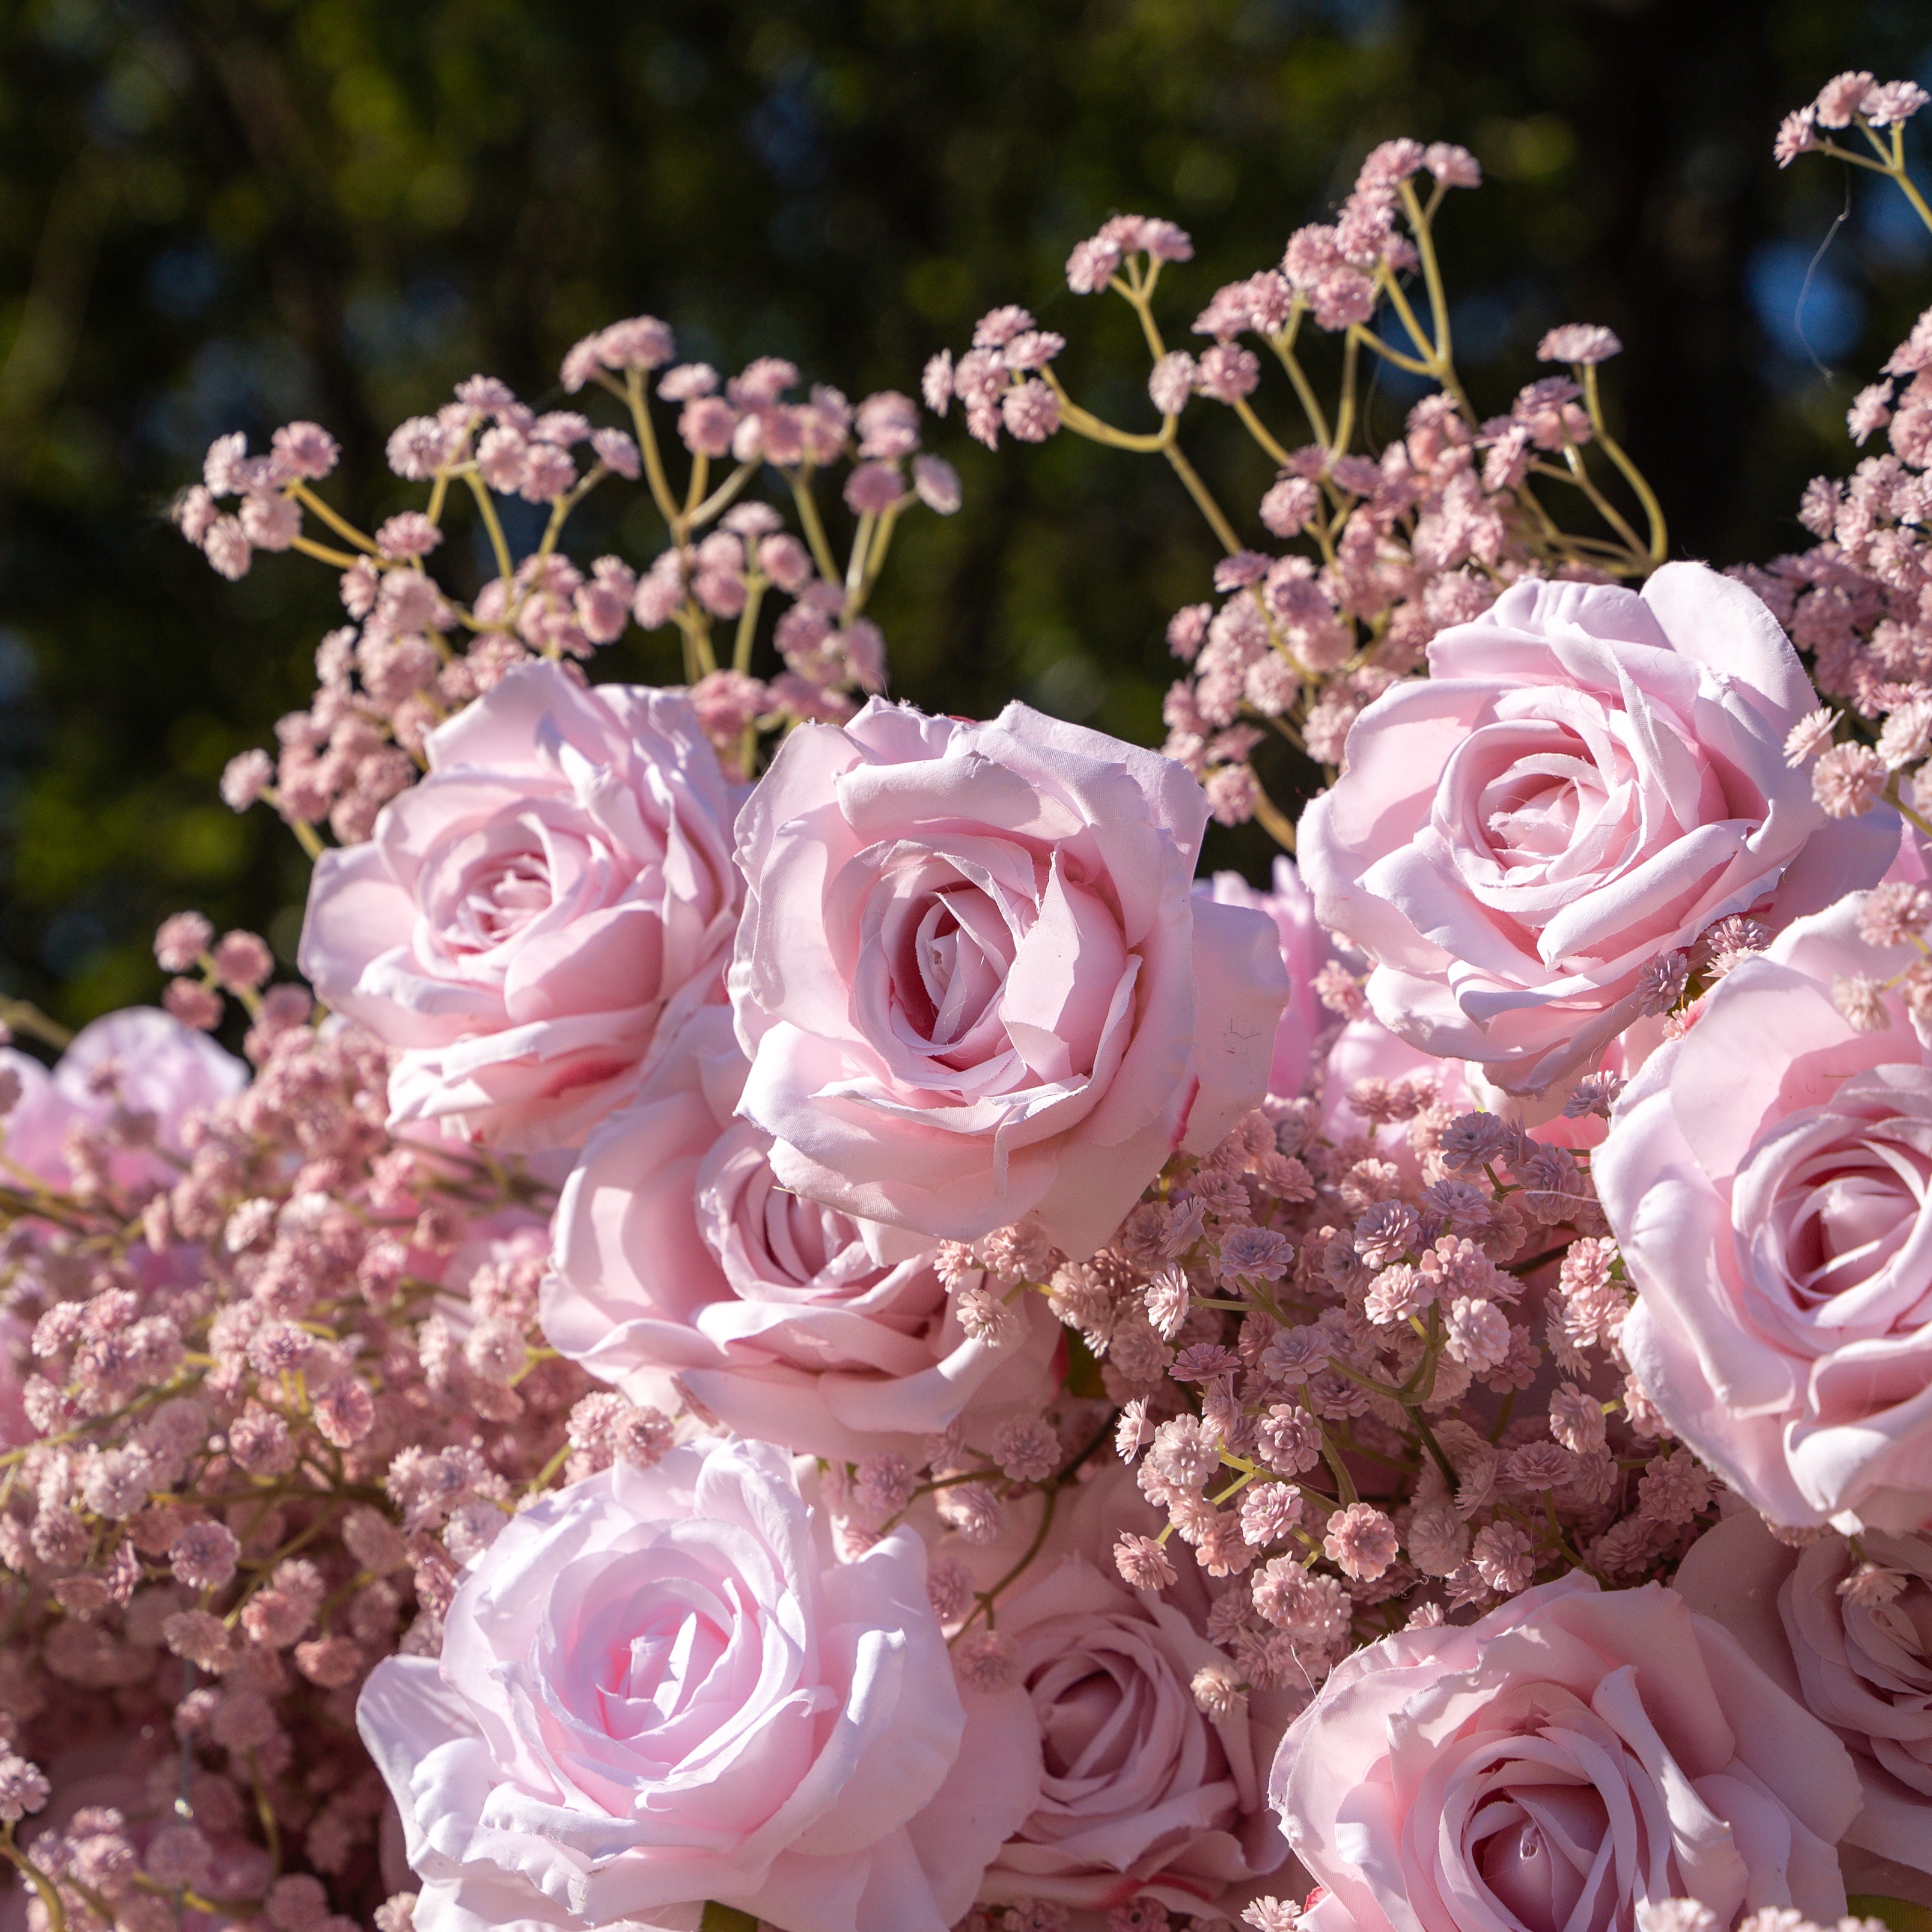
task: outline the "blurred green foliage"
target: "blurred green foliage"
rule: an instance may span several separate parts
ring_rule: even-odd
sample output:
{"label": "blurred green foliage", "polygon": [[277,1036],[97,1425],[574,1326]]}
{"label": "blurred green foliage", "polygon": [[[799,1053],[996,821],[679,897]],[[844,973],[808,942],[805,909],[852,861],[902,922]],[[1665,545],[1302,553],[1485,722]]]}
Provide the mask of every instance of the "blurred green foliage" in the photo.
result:
{"label": "blurred green foliage", "polygon": [[[1219,283],[1276,260],[1288,232],[1334,206],[1370,142],[1397,132],[1468,142],[1491,184],[1455,201],[1442,225],[1465,368],[1483,406],[1502,406],[1553,321],[1607,321],[1628,345],[1607,385],[1630,447],[1658,484],[1680,554],[1760,558],[1799,541],[1792,507],[1807,475],[1848,463],[1841,410],[1923,300],[1925,242],[1828,163],[1776,172],[1768,147],[1779,116],[1843,66],[1921,74],[1932,11],[1894,0],[15,0],[0,13],[0,991],[39,998],[71,1020],[154,991],[148,938],[158,916],[190,904],[292,946],[306,868],[266,813],[232,818],[212,792],[222,763],[307,695],[314,644],[338,614],[329,573],[296,558],[263,558],[238,586],[218,580],[164,520],[214,434],[313,416],[343,438],[337,498],[372,516],[409,500],[380,463],[386,430],[480,368],[545,401],[562,350],[600,322],[644,310],[673,320],[685,350],[728,368],[776,352],[849,392],[914,386],[922,361],[997,301],[1020,300],[1076,340],[1064,366],[1083,400],[1136,421],[1143,362],[1125,309],[1070,296],[1059,275],[1068,245],[1119,208],[1173,215],[1196,234],[1200,256],[1170,296],[1175,338]],[[968,508],[955,520],[910,519],[878,602],[898,692],[936,708],[980,712],[1013,694],[1133,738],[1157,737],[1166,614],[1203,593],[1213,550],[1166,468],[1071,441],[988,457],[946,424],[933,438],[962,467]],[[1266,479],[1205,410],[1190,443],[1250,501]],[[584,537],[648,560],[650,519],[592,500]],[[613,658],[627,675],[670,676],[667,653],[634,638]],[[1227,836],[1215,856],[1254,868],[1259,841]],[[1384,391],[1373,428],[1386,436],[1407,400]],[[1815,271],[1810,256],[1840,214],[1850,217]]]}

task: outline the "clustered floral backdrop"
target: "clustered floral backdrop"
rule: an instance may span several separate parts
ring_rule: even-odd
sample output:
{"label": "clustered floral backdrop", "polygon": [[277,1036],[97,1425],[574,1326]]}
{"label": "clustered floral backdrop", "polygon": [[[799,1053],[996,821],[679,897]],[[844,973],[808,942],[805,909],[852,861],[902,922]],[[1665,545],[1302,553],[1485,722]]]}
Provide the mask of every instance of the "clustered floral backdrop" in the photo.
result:
{"label": "clustered floral backdrop", "polygon": [[[1758,568],[1672,560],[1660,509],[1605,418],[1606,328],[1551,330],[1546,376],[1486,417],[1458,376],[1434,225],[1480,171],[1460,147],[1378,146],[1339,213],[1167,338],[1190,239],[1166,220],[1120,215],[1071,251],[1070,289],[1128,303],[1146,340],[1150,428],[1103,419],[1055,374],[1063,339],[1006,305],[902,393],[848,399],[770,358],[724,381],[644,316],[587,338],[562,368],[573,407],[538,412],[482,376],[388,444],[422,502],[365,532],[326,492],[336,446],[314,423],[217,442],[176,520],[226,577],[293,550],[338,571],[345,623],[320,644],[314,699],[227,770],[226,802],[278,812],[314,861],[296,984],[260,939],[182,911],[157,934],[161,1005],[119,1012],[4,1061],[0,1844],[32,1932],[632,1927],[670,1932],[1114,1932],[1232,1922],[1270,1932],[1752,1932],[1920,1923],[1932,1900],[1932,310],[1852,406],[1850,435],[1889,446],[1805,494],[1811,548]],[[1174,614],[1166,744],[1156,753],[1012,704],[990,722],[928,715],[895,694],[869,603],[900,519],[959,507],[938,417],[992,446],[1072,434],[1162,460],[1224,548],[1209,597]],[[1778,132],[1780,162],[1816,151],[1886,176],[1932,225],[1903,157],[1918,87],[1844,74]],[[577,504],[627,482],[647,489],[667,535],[646,567],[566,551]],[[1191,412],[1233,413],[1275,471],[1258,503],[1226,507],[1183,446]],[[662,690],[598,680],[596,654],[632,626],[676,632],[686,682]],[[1267,887],[1196,869],[1208,823],[1260,822],[1286,849]],[[1396,442],[1362,448],[1363,389],[1378,358],[1429,382]],[[466,604],[434,568],[454,519],[474,518],[497,573]],[[1318,392],[1297,350],[1304,330],[1340,339],[1340,392]],[[497,505],[512,497],[548,517],[520,557]],[[232,1000],[246,1010],[244,1059],[215,1043]]]}

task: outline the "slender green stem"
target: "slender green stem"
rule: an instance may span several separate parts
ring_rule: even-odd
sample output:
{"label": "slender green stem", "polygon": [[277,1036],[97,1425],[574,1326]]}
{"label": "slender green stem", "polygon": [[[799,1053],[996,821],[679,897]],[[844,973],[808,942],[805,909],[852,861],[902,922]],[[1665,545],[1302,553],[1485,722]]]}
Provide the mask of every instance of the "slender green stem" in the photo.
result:
{"label": "slender green stem", "polygon": [[1042,1491],[1042,1505],[1040,1521],[1030,1543],[1017,1562],[986,1590],[976,1593],[974,1609],[969,1612],[951,1641],[955,1642],[970,1628],[976,1618],[982,1616],[989,1633],[995,1628],[997,1598],[1014,1581],[1027,1570],[1043,1545],[1057,1506],[1059,1489],[1057,1483]]}
{"label": "slender green stem", "polygon": [[1384,266],[1379,272],[1378,280],[1383,292],[1396,311],[1415,347],[1424,372],[1433,375],[1438,373],[1442,364],[1438,350],[1415,314],[1396,277]]}
{"label": "slender green stem", "polygon": [[908,495],[880,512],[868,554],[865,574],[855,598],[848,598],[846,614],[848,619],[859,614],[866,604],[882,572],[901,511],[915,499]]}
{"label": "slender green stem", "polygon": [[14,1827],[10,1821],[0,1832],[0,1854],[14,1864],[32,1884],[46,1913],[51,1932],[67,1932],[68,1922],[64,1904],[55,1886],[14,1843]]}
{"label": "slender green stem", "polygon": [[1862,155],[1829,140],[1819,142],[1816,151],[1875,172],[1889,174],[1894,171],[1886,162]]}
{"label": "slender green stem", "polygon": [[1358,1491],[1340,1450],[1335,1444],[1329,1430],[1317,1424],[1321,1428],[1323,1456],[1336,1480],[1338,1499],[1344,1508],[1359,1501]]}
{"label": "slender green stem", "polygon": [[1891,804],[1922,834],[1932,840],[1932,824],[1914,808],[1905,802],[1901,794],[1903,773],[1895,772],[1889,778],[1883,795],[1886,802]]}
{"label": "slender green stem", "polygon": [[1061,426],[1108,447],[1150,454],[1166,449],[1174,441],[1175,418],[1164,418],[1161,430],[1150,434],[1123,431],[1074,402],[1049,366],[1040,372],[1060,404]]}
{"label": "slender green stem", "polygon": [[1432,1430],[1419,1408],[1411,1410],[1412,1418],[1430,1456],[1453,1492],[1459,1486],[1460,1479],[1442,1448]]}
{"label": "slender green stem", "polygon": [[1280,335],[1268,339],[1294,388],[1316,442],[1327,448],[1331,444],[1327,416],[1293,349],[1304,308],[1298,296],[1288,321]]}
{"label": "slender green stem", "polygon": [[[288,824],[311,861],[320,860],[326,849],[313,824],[306,820],[285,816],[284,822]],[[274,787],[265,787],[261,795],[263,801],[279,811],[280,802],[279,795]]]}
{"label": "slender green stem", "polygon": [[876,514],[869,511],[861,513],[854,533],[844,580],[847,596],[846,608],[849,615],[851,600],[866,578],[867,556],[877,520]]}
{"label": "slender green stem", "polygon": [[1176,443],[1169,442],[1163,452],[1228,554],[1233,556],[1244,547],[1198,472]]}
{"label": "slender green stem", "polygon": [[500,578],[507,590],[514,578],[514,565],[490,491],[473,467],[464,472],[464,479],[476,502],[491,544]]}
{"label": "slender green stem", "polygon": [[351,568],[359,560],[357,556],[319,543],[298,534],[290,539],[290,547],[298,552],[342,568]]}
{"label": "slender green stem", "polygon": [[545,557],[553,554],[568,517],[604,477],[611,472],[600,460],[570,490],[552,500],[552,509],[537,554]]}
{"label": "slender green stem", "polygon": [[1235,412],[1256,442],[1278,466],[1286,468],[1290,461],[1289,455],[1266,428],[1244,397],[1236,398],[1234,405]]}
{"label": "slender green stem", "polygon": [[647,397],[644,392],[643,372],[634,368],[626,370],[622,393],[630,408],[652,495],[662,518],[681,542],[678,506],[667,478]]}
{"label": "slender green stem", "polygon": [[320,496],[299,480],[288,485],[286,493],[318,516],[336,532],[361,550],[372,555],[380,555],[377,544],[368,536],[346,520]]}
{"label": "slender green stem", "polygon": [[245,1753],[245,1761],[256,1801],[257,1814],[271,1862],[270,1882],[280,1874],[282,1856],[279,1825],[254,1750]]}
{"label": "slender green stem", "polygon": [[685,520],[686,534],[702,528],[728,506],[761,466],[757,460],[738,465],[730,476],[690,512]]}
{"label": "slender green stem", "polygon": [[712,647],[710,619],[688,596],[675,614],[682,637],[686,683],[693,684],[717,668],[715,653]]}
{"label": "slender green stem", "polygon": [[1358,339],[1364,332],[1358,326],[1350,328],[1345,339],[1342,392],[1333,442],[1329,445],[1331,455],[1338,456],[1346,452],[1352,436],[1355,416]]}
{"label": "slender green stem", "polygon": [[1166,354],[1164,343],[1152,315],[1149,299],[1159,269],[1156,263],[1141,292],[1129,298],[1139,319],[1151,356],[1156,363]]}
{"label": "slender green stem", "polygon": [[1609,430],[1604,416],[1595,364],[1583,367],[1583,383],[1586,406],[1597,439],[1637,496],[1648,519],[1649,539],[1648,554],[1653,565],[1661,565],[1668,554],[1667,532],[1661,506],[1648,482]]}
{"label": "slender green stem", "polygon": [[72,1042],[74,1034],[27,1000],[0,997],[0,1022],[13,1030],[37,1038],[60,1051]]}
{"label": "slender green stem", "polygon": [[1413,234],[1430,301],[1437,367],[1436,374],[1469,422],[1477,422],[1474,412],[1455,370],[1451,327],[1446,290],[1433,241],[1432,220],[1441,200],[1442,189],[1439,184],[1426,208],[1419,202],[1412,181],[1405,180],[1399,188]]}
{"label": "slender green stem", "polygon": [[792,490],[807,540],[820,577],[828,584],[837,584],[842,576],[828,540],[811,487],[812,471],[809,466],[801,466],[798,470],[782,471]]}
{"label": "slender green stem", "polygon": [[1250,767],[1250,778],[1253,787],[1254,817],[1290,856],[1296,852],[1296,826],[1270,798]]}
{"label": "slender green stem", "polygon": [[755,570],[747,574],[746,602],[740,617],[734,644],[733,668],[744,674],[749,670],[760,604],[770,580]]}
{"label": "slender green stem", "polygon": [[1356,340],[1395,366],[1428,378],[1435,379],[1438,372],[1430,363],[1409,356],[1386,342],[1360,324],[1352,324],[1349,331],[1352,346]]}
{"label": "slender green stem", "polygon": [[1564,455],[1570,479],[1627,546],[1633,556],[1641,560],[1646,555],[1644,544],[1626,520],[1606,498],[1588,475],[1582,452],[1566,436]]}

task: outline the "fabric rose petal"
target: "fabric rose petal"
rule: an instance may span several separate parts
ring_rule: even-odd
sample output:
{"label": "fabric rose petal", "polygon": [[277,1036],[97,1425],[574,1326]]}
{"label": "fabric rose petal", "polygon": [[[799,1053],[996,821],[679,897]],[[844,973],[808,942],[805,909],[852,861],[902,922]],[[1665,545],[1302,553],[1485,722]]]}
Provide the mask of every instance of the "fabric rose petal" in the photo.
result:
{"label": "fabric rose petal", "polygon": [[429,775],[385,807],[369,842],[326,852],[316,866],[299,953],[300,967],[328,1005],[359,1022],[397,1053],[390,1093],[393,1124],[443,1118],[469,1136],[514,1151],[574,1144],[626,1091],[661,1039],[720,989],[741,887],[728,851],[735,798],[688,700],[678,693],[612,685],[586,689],[555,663],[524,665],[427,739]]}
{"label": "fabric rose petal", "polygon": [[[1867,1532],[1856,1556],[1845,1541],[1828,1536],[1796,1549],[1778,1542],[1754,1514],[1742,1511],[1715,1526],[1694,1544],[1676,1577],[1676,1587],[1694,1609],[1725,1625],[1769,1677],[1832,1729],[1850,1749],[1864,1790],[1864,1807],[1846,1833],[1846,1844],[1932,1874],[1932,1538]],[[1861,1565],[1877,1573],[1860,1588]]]}
{"label": "fabric rose petal", "polygon": [[119,1112],[150,1116],[152,1148],[133,1142],[114,1151],[109,1161],[110,1176],[118,1187],[174,1178],[178,1168],[153,1149],[179,1159],[184,1153],[181,1131],[190,1113],[241,1090],[248,1081],[248,1067],[206,1036],[157,1008],[135,1007],[112,1012],[91,1022],[76,1034],[51,1071],[31,1056],[10,1047],[0,1048],[0,1068],[10,1071],[20,1082],[21,1097],[0,1121],[0,1159],[58,1188],[71,1184],[63,1143],[70,1129],[100,1130]]}
{"label": "fabric rose petal", "polygon": [[1174,1148],[1207,1149],[1262,1097],[1287,980],[1274,927],[1264,914],[1192,894],[1190,886],[1208,811],[1204,794],[1180,765],[1013,704],[992,724],[963,724],[874,700],[845,728],[806,725],[790,734],[739,819],[738,856],[748,888],[730,980],[739,1033],[753,1062],[741,1110],[776,1138],[772,1164],[785,1185],[855,1216],[952,1240],[970,1240],[1034,1213],[1054,1245],[1082,1259],[1108,1239]]}
{"label": "fabric rose petal", "polygon": [[1909,947],[1876,952],[1858,938],[1858,895],[1797,924],[1732,970],[1708,996],[1690,1033],[1658,1052],[1622,1096],[1592,1171],[1639,1300],[1618,1336],[1635,1376],[1672,1429],[1766,1516],[1788,1525],[1912,1529],[1932,1517],[1932,1064],[1896,990],[1883,994],[1886,1030],[1856,1031],[1833,1003],[1833,981],[1864,973],[1883,980],[1918,958]]}
{"label": "fabric rose petal", "polygon": [[541,1319],[551,1345],[640,1402],[664,1402],[668,1376],[728,1429],[816,1455],[851,1458],[891,1448],[916,1450],[918,1438],[942,1430],[975,1399],[1041,1407],[1053,1388],[1049,1369],[1060,1331],[1039,1296],[1024,1298],[1022,1338],[1004,1344],[966,1336],[932,1264],[932,1246],[786,1192],[771,1168],[770,1136],[734,1114],[746,1070],[727,1010],[698,1014],[629,1104],[594,1130],[562,1196],[556,1218],[556,1267],[544,1284]]}
{"label": "fabric rose petal", "polygon": [[473,1932],[507,1924],[592,1927],[619,1922],[694,1931],[704,1900],[718,1900],[790,1932],[943,1932],[966,1911],[986,1862],[1035,1798],[1031,1742],[998,1697],[963,1708],[938,1622],[925,1596],[923,1547],[910,1529],[896,1530],[848,1564],[836,1562],[823,1525],[798,1495],[785,1457],[763,1444],[680,1448],[649,1472],[622,1465],[554,1494],[514,1516],[464,1580],[447,1616],[441,1660],[396,1656],[377,1666],[361,1695],[358,1726],[402,1814],[410,1864],[424,1882],[414,1918],[420,1932]]}
{"label": "fabric rose petal", "polygon": [[1430,677],[1400,682],[1366,708],[1350,730],[1342,776],[1303,814],[1299,860],[1322,920],[1376,961],[1366,991],[1373,1009],[1390,1028],[1432,1054],[1480,1062],[1494,1084],[1513,1093],[1538,1093],[1588,1069],[1645,1004],[1640,977],[1652,961],[1691,944],[1720,916],[1744,913],[1779,926],[1881,878],[1898,846],[1895,814],[1829,820],[1813,798],[1809,774],[1784,762],[1784,735],[1819,702],[1795,652],[1766,605],[1744,586],[1694,563],[1660,568],[1642,591],[1565,582],[1519,582],[1478,620],[1442,631],[1429,645]]}
{"label": "fabric rose petal", "polygon": [[1180,1609],[1150,1593],[1128,1589],[1079,1556],[1068,1556],[999,1610],[999,1627],[1036,1717],[1044,1760],[1037,1807],[988,1869],[980,1897],[994,1905],[1035,1898],[1101,1912],[1150,1896],[1176,1913],[1208,1914],[1231,1886],[1244,1886],[1279,1868],[1288,1847],[1264,1805],[1265,1762],[1257,1761],[1257,1741],[1278,1738],[1285,1694],[1252,1690],[1216,1719],[1198,1709],[1191,1684],[1200,1670],[1220,1670],[1233,1685],[1239,1673]]}
{"label": "fabric rose petal", "polygon": [[1288,977],[1289,998],[1276,1028],[1268,1086],[1270,1096],[1292,1100],[1301,1095],[1312,1071],[1316,1042],[1334,1022],[1315,992],[1315,979],[1332,954],[1331,942],[1316,919],[1312,899],[1291,860],[1279,855],[1274,862],[1271,890],[1259,892],[1237,872],[1216,872],[1211,880],[1211,896],[1219,903],[1249,907],[1266,914],[1274,922]]}
{"label": "fabric rose petal", "polygon": [[1471,1624],[1404,1630],[1346,1657],[1289,1731],[1275,1762],[1270,1791],[1295,1852],[1326,1892],[1307,1915],[1317,1932],[1606,1932],[1630,1926],[1636,1906],[1674,1898],[1696,1899],[1728,1926],[1740,1910],[1792,1907],[1826,1924],[1846,1912],[1846,1894],[1834,1848],[1859,1807],[1858,1781],[1842,1744],[1750,1660],[1733,1637],[1659,1585],[1606,1593],[1575,1573],[1526,1592]]}

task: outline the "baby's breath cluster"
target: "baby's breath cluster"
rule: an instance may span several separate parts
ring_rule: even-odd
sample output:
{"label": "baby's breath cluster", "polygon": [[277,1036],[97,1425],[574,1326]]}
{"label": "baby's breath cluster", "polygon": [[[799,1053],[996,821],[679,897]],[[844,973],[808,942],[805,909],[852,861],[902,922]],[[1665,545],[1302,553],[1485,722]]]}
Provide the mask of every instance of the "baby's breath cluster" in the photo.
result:
{"label": "baby's breath cluster", "polygon": [[[604,391],[623,409],[629,428],[598,424],[577,409],[536,411],[495,377],[472,377],[436,414],[409,418],[388,439],[388,467],[428,492],[424,504],[362,530],[316,489],[338,461],[334,440],[310,422],[278,428],[268,453],[250,456],[239,432],[217,440],[196,484],[174,506],[176,524],[224,576],[246,574],[256,550],[296,550],[338,568],[346,624],[328,634],[316,650],[317,692],[310,706],[278,722],[278,752],[250,751],[230,761],[221,790],[234,810],[266,801],[319,853],[322,824],[344,844],[368,838],[379,810],[424,766],[428,734],[520,664],[543,658],[579,664],[628,632],[676,628],[693,700],[722,758],[749,776],[759,736],[804,718],[839,722],[885,682],[884,640],[866,612],[902,514],[919,503],[950,515],[961,502],[958,476],[943,458],[922,452],[917,404],[891,391],[853,404],[825,384],[794,402],[800,371],[780,358],[759,358],[728,381],[705,363],[677,362],[672,330],[648,316],[611,325],[573,347],[560,371],[566,392]],[[580,566],[562,548],[568,518],[592,490],[612,478],[646,484],[667,531],[667,544],[640,569],[614,554]],[[432,567],[447,534],[453,500],[466,500],[486,538],[496,574],[462,593]],[[820,473],[842,467],[852,533],[842,562],[836,554],[818,498]],[[548,511],[540,540],[516,558],[499,506],[512,500]],[[768,470],[783,484],[801,534],[751,489]],[[778,670],[754,675],[761,611],[784,600],[769,640]],[[669,466],[680,446],[687,472],[674,483]]]}
{"label": "baby's breath cluster", "polygon": [[[1067,342],[1017,305],[991,310],[958,359],[942,351],[925,370],[925,400],[941,415],[957,400],[972,436],[993,447],[1001,434],[1036,443],[1061,430],[1168,460],[1222,548],[1210,600],[1187,605],[1169,623],[1168,645],[1189,669],[1167,696],[1168,752],[1200,778],[1221,823],[1258,820],[1290,850],[1293,830],[1255,772],[1252,754],[1272,736],[1332,770],[1354,718],[1395,680],[1414,673],[1435,632],[1479,616],[1508,585],[1528,574],[1602,581],[1643,574],[1666,554],[1663,520],[1653,494],[1609,431],[1598,389],[1597,368],[1621,348],[1607,328],[1571,324],[1547,332],[1538,356],[1570,370],[1530,383],[1503,416],[1479,417],[1458,376],[1433,228],[1448,190],[1480,185],[1480,164],[1462,147],[1397,140],[1372,150],[1334,223],[1304,226],[1290,238],[1280,265],[1220,289],[1191,326],[1200,350],[1168,347],[1153,300],[1165,272],[1192,258],[1192,240],[1169,221],[1122,214],[1074,248],[1066,269],[1074,294],[1117,293],[1138,317],[1152,362],[1147,387],[1160,426],[1137,432],[1105,421],[1076,402],[1054,368]],[[1184,450],[1179,430],[1194,398],[1233,412],[1277,472],[1249,518],[1230,517]],[[1364,454],[1363,375],[1376,358],[1436,386],[1379,454]],[[1340,338],[1340,394],[1327,406],[1306,363],[1312,332]],[[1636,500],[1644,534],[1620,510],[1585,453],[1593,443]],[[1580,494],[1595,530],[1570,530],[1541,500],[1552,485]],[[1264,362],[1286,380],[1296,427],[1270,426]],[[1386,304],[1396,326],[1379,333],[1372,324]]]}
{"label": "baby's breath cluster", "polygon": [[[172,1018],[118,1015],[76,1041],[52,1081],[14,1092],[0,1148],[8,1445],[0,1456],[0,1724],[4,1850],[25,1874],[36,1928],[166,1928],[184,1906],[296,1932],[339,1932],[328,1898],[378,1900],[382,1788],[354,1740],[355,1700],[369,1670],[395,1650],[432,1648],[458,1574],[526,1498],[620,1460],[651,1462],[670,1445],[670,1422],[592,1385],[545,1345],[536,1318],[551,1190],[535,1174],[433,1136],[399,1142],[386,1131],[388,1055],[365,1034],[320,1020],[301,986],[272,986],[249,934],[217,941],[199,915],[180,915],[158,937],[163,963],[206,975],[176,981],[218,1009],[227,986],[248,1002],[246,1069]],[[34,1834],[52,1779],[83,1801]],[[84,1066],[73,1102],[57,1087]]]}

